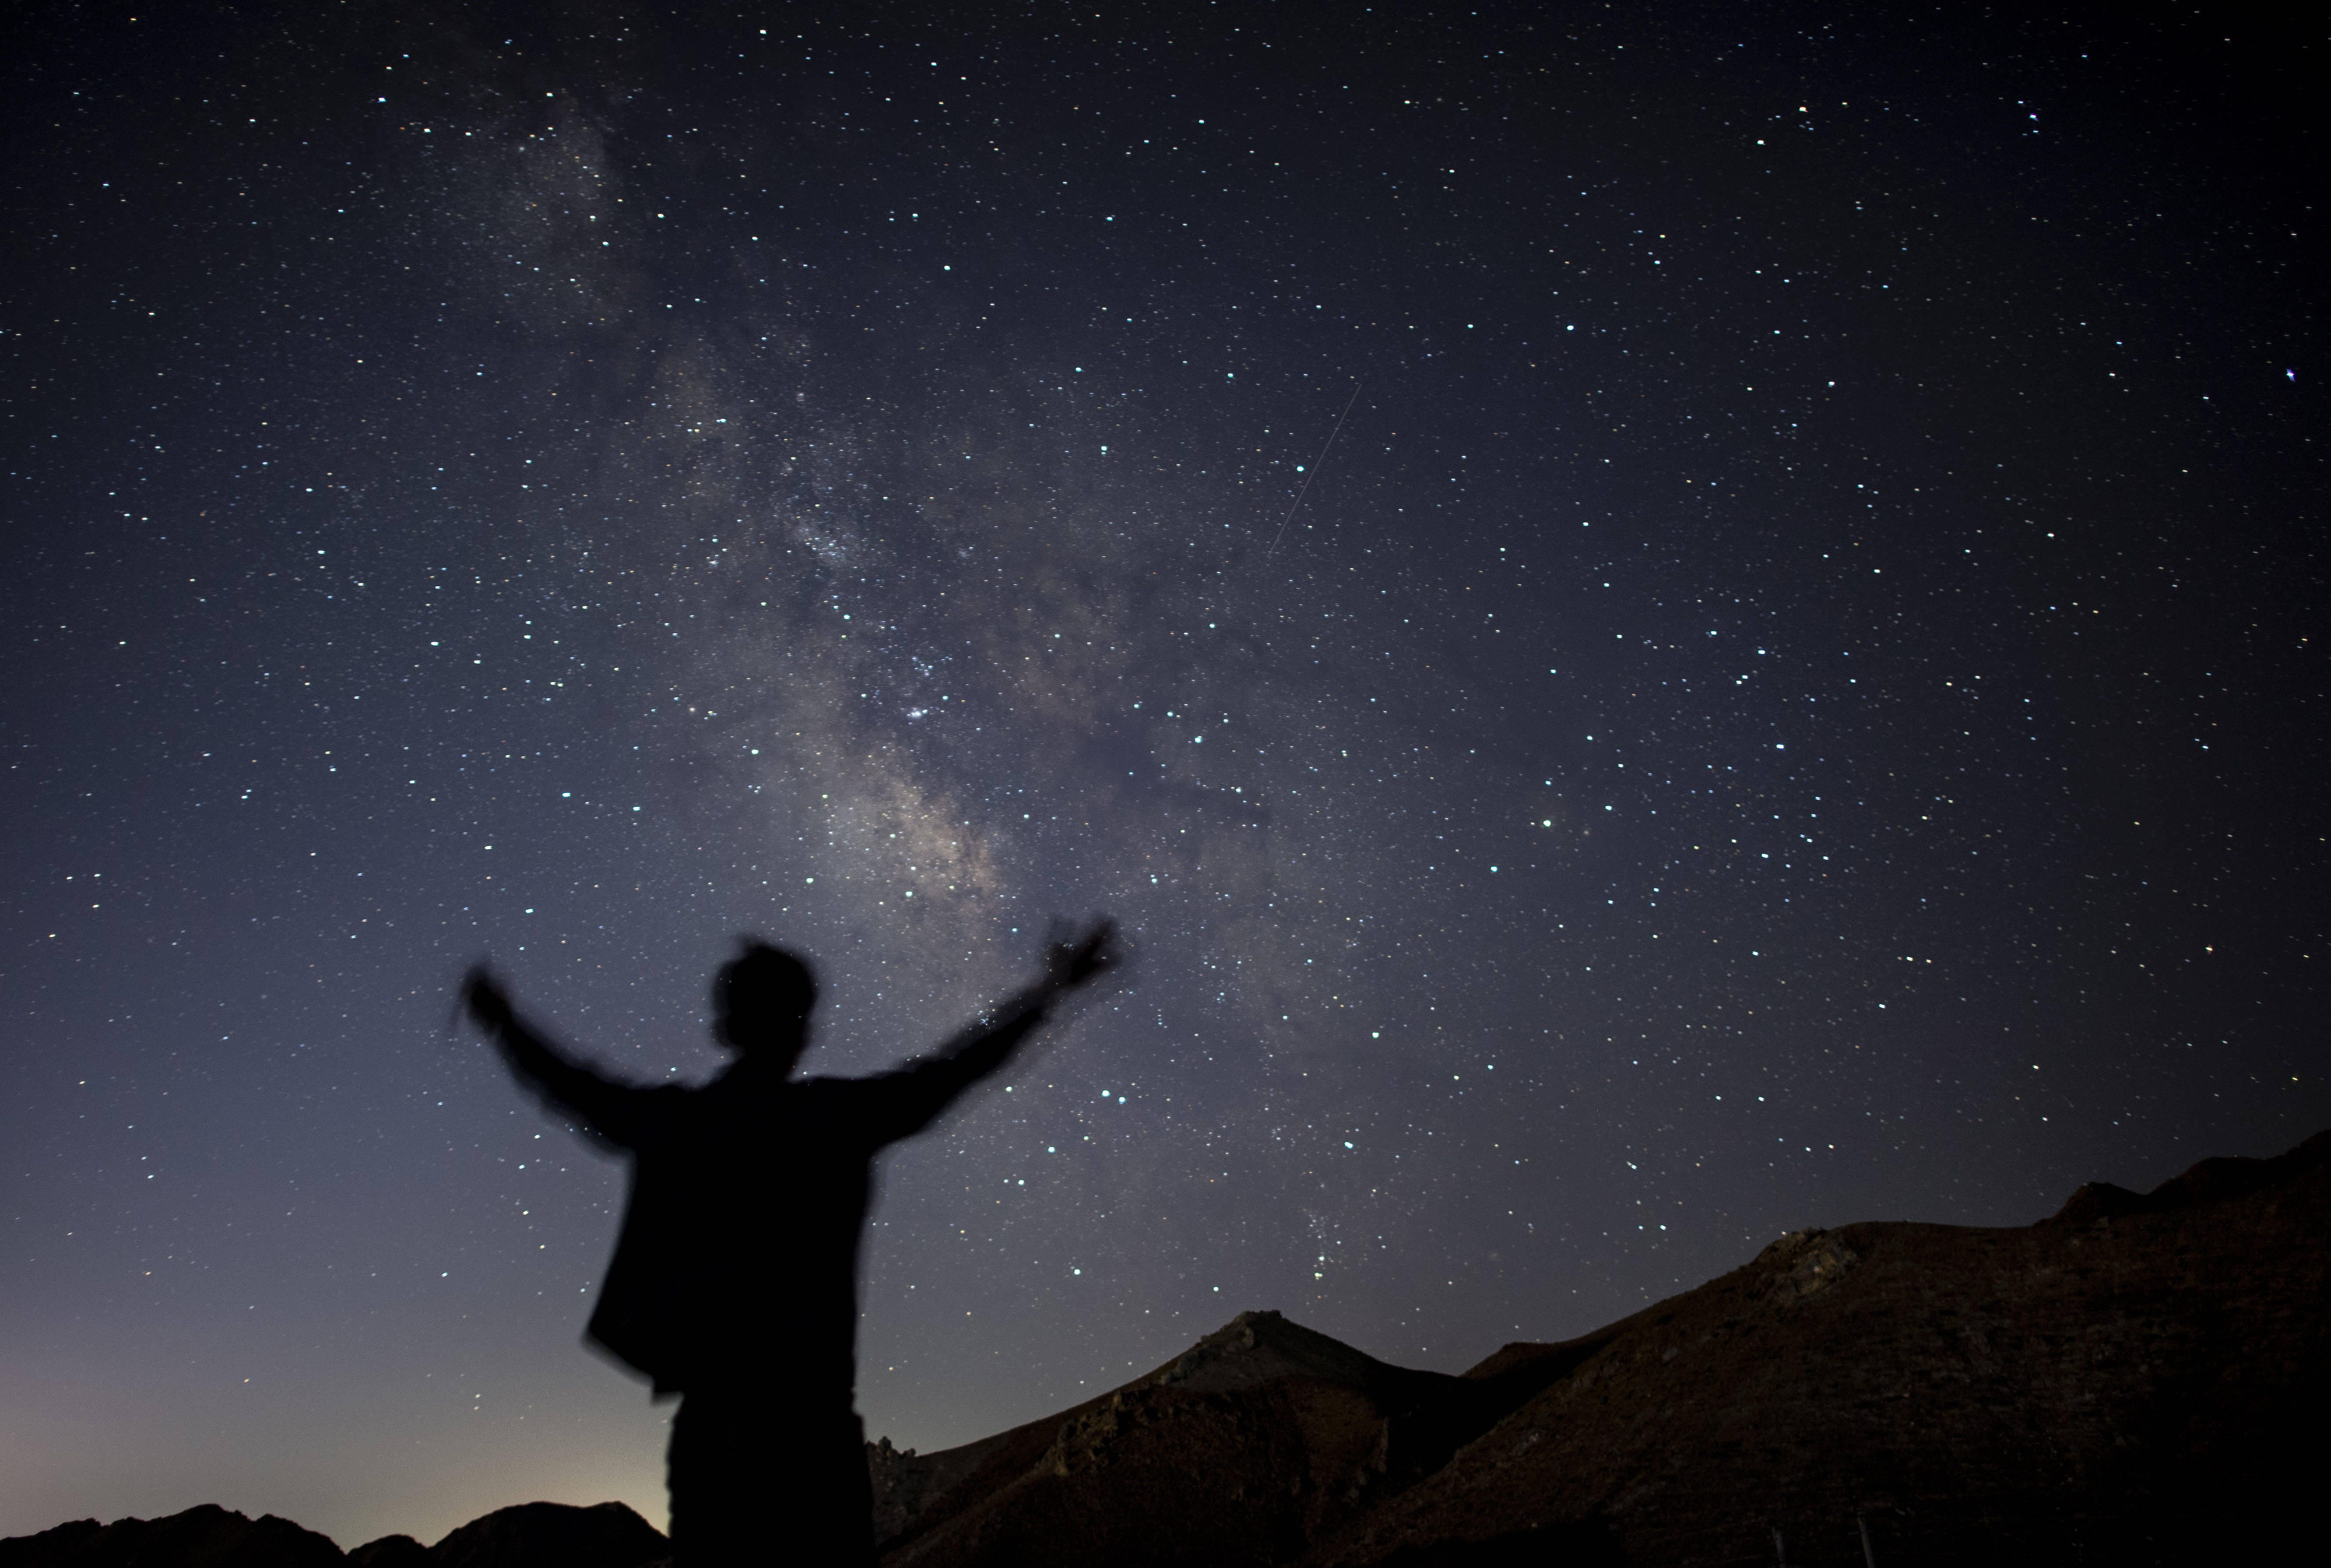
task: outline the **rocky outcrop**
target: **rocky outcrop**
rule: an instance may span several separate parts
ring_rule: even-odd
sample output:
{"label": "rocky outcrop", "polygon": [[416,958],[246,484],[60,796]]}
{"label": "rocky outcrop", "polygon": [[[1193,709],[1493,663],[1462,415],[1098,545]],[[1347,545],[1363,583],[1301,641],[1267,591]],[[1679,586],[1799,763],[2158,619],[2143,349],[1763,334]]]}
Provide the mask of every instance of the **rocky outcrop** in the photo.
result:
{"label": "rocky outcrop", "polygon": [[877,1450],[878,1516],[893,1527],[885,1538],[888,1563],[926,1565],[1013,1562],[1182,1563],[1225,1554],[1232,1562],[1286,1562],[1312,1538],[1363,1508],[1388,1474],[1406,1464],[1402,1423],[1460,1385],[1456,1378],[1391,1366],[1270,1312],[1245,1313],[1181,1355],[1108,1395],[975,1445],[920,1459]]}
{"label": "rocky outcrop", "polygon": [[1168,1364],[1074,1409],[966,1447],[924,1457],[870,1444],[883,1560],[893,1568],[1039,1561],[1124,1564],[1287,1563],[1447,1462],[1459,1447],[1560,1375],[1574,1361],[1565,1352],[1515,1357],[1462,1378],[1391,1365],[1270,1311],[1246,1312]]}
{"label": "rocky outcrop", "polygon": [[2289,1181],[2331,1162],[2331,1130],[2314,1136],[2283,1155],[2263,1159],[2236,1156],[2206,1158],[2143,1195],[2110,1183],[2090,1183],[2080,1187],[2051,1220],[2057,1224],[2079,1224],[2133,1215],[2166,1212],[2195,1204],[2238,1197]]}

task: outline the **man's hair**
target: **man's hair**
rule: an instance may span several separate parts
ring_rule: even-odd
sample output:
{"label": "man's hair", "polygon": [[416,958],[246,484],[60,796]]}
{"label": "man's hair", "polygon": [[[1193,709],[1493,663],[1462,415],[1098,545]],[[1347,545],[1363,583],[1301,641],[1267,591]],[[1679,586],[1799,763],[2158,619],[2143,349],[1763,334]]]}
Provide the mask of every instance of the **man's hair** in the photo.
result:
{"label": "man's hair", "polygon": [[718,970],[714,983],[713,1000],[717,1010],[726,1016],[741,1002],[750,1010],[766,1009],[786,1018],[807,1019],[819,993],[813,972],[801,957],[750,936],[740,938],[740,954]]}

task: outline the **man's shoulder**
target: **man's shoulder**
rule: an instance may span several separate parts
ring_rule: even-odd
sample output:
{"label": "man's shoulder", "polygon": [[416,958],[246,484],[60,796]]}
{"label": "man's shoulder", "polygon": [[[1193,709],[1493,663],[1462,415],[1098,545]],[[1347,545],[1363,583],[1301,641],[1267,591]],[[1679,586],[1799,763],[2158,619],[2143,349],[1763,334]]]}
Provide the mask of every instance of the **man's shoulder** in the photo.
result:
{"label": "man's shoulder", "polygon": [[793,1080],[788,1087],[799,1097],[792,1102],[799,1115],[859,1119],[868,1117],[887,1119],[896,1115],[899,1107],[918,1100],[924,1092],[918,1068],[927,1064],[916,1060],[880,1073],[859,1077],[814,1077]]}
{"label": "man's shoulder", "polygon": [[785,1088],[800,1095],[805,1102],[826,1101],[841,1102],[880,1096],[894,1088],[907,1069],[900,1069],[861,1077],[815,1076],[791,1080]]}
{"label": "man's shoulder", "polygon": [[673,1109],[680,1115],[777,1114],[798,1117],[836,1112],[881,1094],[887,1077],[849,1078],[822,1076],[796,1078],[765,1078],[730,1073],[697,1086],[670,1086]]}
{"label": "man's shoulder", "polygon": [[641,1083],[614,1079],[601,1079],[620,1109],[622,1130],[617,1141],[636,1145],[669,1139],[701,1114],[706,1106],[708,1086],[667,1083]]}

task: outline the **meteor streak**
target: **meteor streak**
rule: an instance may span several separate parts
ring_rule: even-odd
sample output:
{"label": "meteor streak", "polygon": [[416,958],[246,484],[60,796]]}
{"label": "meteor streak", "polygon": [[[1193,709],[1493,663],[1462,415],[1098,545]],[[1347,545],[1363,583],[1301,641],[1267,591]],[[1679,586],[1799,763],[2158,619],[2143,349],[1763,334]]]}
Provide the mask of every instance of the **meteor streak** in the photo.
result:
{"label": "meteor streak", "polygon": [[1273,555],[1288,524],[1299,508],[1311,480],[1315,479],[1320,466],[1337,437],[1356,400],[1360,385],[1356,383],[1355,389],[1326,442],[1311,468],[1281,524],[1266,553],[1266,562]]}

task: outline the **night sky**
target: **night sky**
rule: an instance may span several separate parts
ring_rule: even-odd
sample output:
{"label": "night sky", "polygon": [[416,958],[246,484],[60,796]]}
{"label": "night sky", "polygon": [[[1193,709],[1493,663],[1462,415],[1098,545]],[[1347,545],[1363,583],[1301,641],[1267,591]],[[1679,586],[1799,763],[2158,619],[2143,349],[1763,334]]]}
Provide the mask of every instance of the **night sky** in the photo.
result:
{"label": "night sky", "polygon": [[1030,973],[1049,917],[1114,913],[1140,949],[1133,979],[886,1164],[862,1280],[860,1399],[870,1433],[928,1451],[1060,1409],[1266,1307],[1401,1364],[1460,1370],[1510,1340],[1572,1336],[1741,1263],[1783,1230],[1875,1219],[2024,1224],[2093,1178],[2147,1187],[2205,1155],[2278,1153],[2331,1119],[2322,1065],[2325,828],[2322,41],[2194,8],[1872,15],[1868,8],[766,7],[762,9],[348,7],[35,7],[8,51],[5,449],[6,1054],[0,1058],[0,1535],[212,1502],[360,1540],[442,1532],[507,1503],[624,1499],[661,1525],[665,1407],[577,1342],[621,1205],[623,1171],[547,1117],[448,1012],[461,968],[486,955],[553,1034],[633,1080],[709,1075],[709,977],[749,931],[812,955],[826,986],[807,1070],[872,1071],[933,1043]]}

